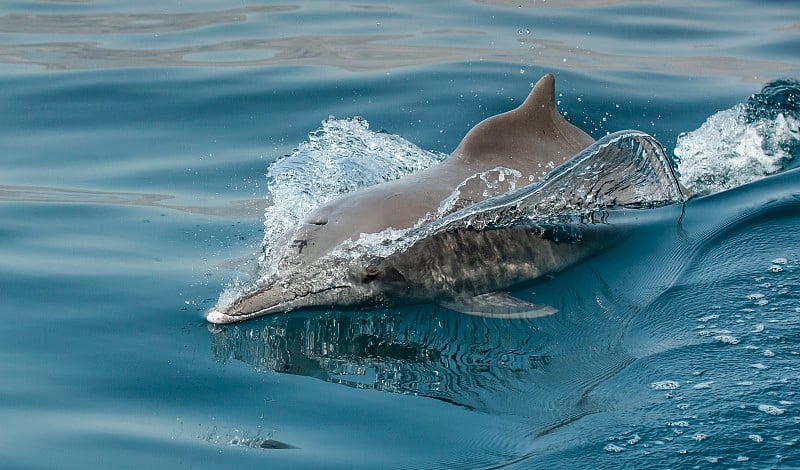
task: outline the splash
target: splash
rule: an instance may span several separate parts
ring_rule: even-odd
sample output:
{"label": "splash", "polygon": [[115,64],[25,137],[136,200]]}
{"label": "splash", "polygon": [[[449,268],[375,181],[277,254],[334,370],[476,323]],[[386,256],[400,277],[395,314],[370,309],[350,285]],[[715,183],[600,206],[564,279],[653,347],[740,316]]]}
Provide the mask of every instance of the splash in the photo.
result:
{"label": "splash", "polygon": [[793,80],[779,80],[765,85],[761,92],[750,97],[748,101],[717,113],[708,118],[700,128],[691,132],[681,134],[678,138],[675,150],[682,182],[688,188],[695,194],[709,194],[732,188],[781,171],[795,165],[800,157],[800,82]]}
{"label": "splash", "polygon": [[339,120],[332,117],[322,123],[321,128],[309,134],[309,138],[290,154],[271,165],[267,173],[268,189],[275,204],[265,210],[264,233],[260,263],[260,276],[264,278],[274,275],[286,244],[286,236],[295,230],[304,216],[333,199],[347,193],[392,180],[420,171],[444,159],[445,155],[425,151],[399,136],[370,130],[368,121],[360,117]]}
{"label": "splash", "polygon": [[529,183],[530,179],[522,180],[522,173],[514,169],[502,167],[497,167],[486,171],[478,173],[467,178],[457,186],[453,193],[442,201],[437,211],[436,218],[440,218],[446,215],[472,205],[475,201],[486,199],[516,189],[518,182],[523,181],[523,185]]}

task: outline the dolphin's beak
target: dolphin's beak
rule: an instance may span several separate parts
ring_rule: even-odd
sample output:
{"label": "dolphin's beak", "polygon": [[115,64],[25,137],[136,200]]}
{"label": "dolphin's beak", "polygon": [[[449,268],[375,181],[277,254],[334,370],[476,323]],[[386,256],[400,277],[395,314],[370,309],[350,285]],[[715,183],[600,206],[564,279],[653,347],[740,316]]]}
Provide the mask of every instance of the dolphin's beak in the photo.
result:
{"label": "dolphin's beak", "polygon": [[318,286],[310,286],[306,283],[277,282],[262,284],[256,284],[248,288],[229,305],[218,304],[206,313],[206,318],[210,323],[219,324],[226,324],[272,314],[283,313],[302,308],[352,304],[356,299],[349,295],[354,290],[349,283],[334,284],[322,287]]}

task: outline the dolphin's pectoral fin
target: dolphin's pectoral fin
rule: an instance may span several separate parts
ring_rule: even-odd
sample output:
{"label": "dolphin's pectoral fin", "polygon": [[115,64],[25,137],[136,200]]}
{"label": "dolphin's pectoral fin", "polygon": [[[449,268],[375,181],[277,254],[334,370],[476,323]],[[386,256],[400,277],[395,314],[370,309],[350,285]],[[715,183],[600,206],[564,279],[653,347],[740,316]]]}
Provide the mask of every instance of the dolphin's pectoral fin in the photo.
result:
{"label": "dolphin's pectoral fin", "polygon": [[555,313],[559,310],[547,305],[530,303],[512,296],[504,292],[491,292],[463,299],[439,303],[444,307],[461,313],[489,318],[503,318],[512,319],[544,317]]}

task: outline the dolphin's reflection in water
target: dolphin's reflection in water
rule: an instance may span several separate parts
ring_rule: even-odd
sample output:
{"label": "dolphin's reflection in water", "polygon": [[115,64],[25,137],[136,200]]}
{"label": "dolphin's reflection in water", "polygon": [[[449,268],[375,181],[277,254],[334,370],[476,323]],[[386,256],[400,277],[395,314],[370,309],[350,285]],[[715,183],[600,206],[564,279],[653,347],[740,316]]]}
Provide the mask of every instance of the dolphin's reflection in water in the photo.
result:
{"label": "dolphin's reflection in water", "polygon": [[432,306],[403,309],[358,311],[335,311],[324,313],[293,314],[269,317],[262,320],[228,326],[213,326],[212,351],[219,361],[240,360],[258,369],[314,377],[327,381],[355,387],[431,397],[471,408],[485,409],[481,390],[498,392],[514,386],[522,374],[526,375],[550,363],[548,356],[540,354],[543,335],[536,333],[537,328],[534,323],[522,321],[500,321],[466,316]]}
{"label": "dolphin's reflection in water", "polygon": [[[306,376],[352,387],[428,397],[482,412],[519,417],[527,421],[533,434],[540,434],[598,410],[586,397],[592,388],[630,363],[631,357],[619,351],[616,334],[598,335],[592,321],[576,330],[575,319],[566,319],[560,314],[548,319],[505,320],[467,316],[431,305],[394,309],[294,313],[267,317],[246,323],[208,326],[212,331],[212,352],[219,361],[241,360],[257,370]],[[594,338],[596,344],[586,344],[587,338]]]}

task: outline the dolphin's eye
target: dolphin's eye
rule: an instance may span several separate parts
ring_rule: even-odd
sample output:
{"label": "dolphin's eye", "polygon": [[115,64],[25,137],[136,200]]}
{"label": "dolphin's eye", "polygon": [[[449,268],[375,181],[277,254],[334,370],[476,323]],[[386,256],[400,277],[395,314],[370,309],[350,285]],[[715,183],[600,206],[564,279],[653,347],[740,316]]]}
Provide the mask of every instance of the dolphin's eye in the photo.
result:
{"label": "dolphin's eye", "polygon": [[324,216],[320,215],[313,215],[304,220],[304,222],[308,224],[320,226],[325,225],[328,223],[328,218]]}

